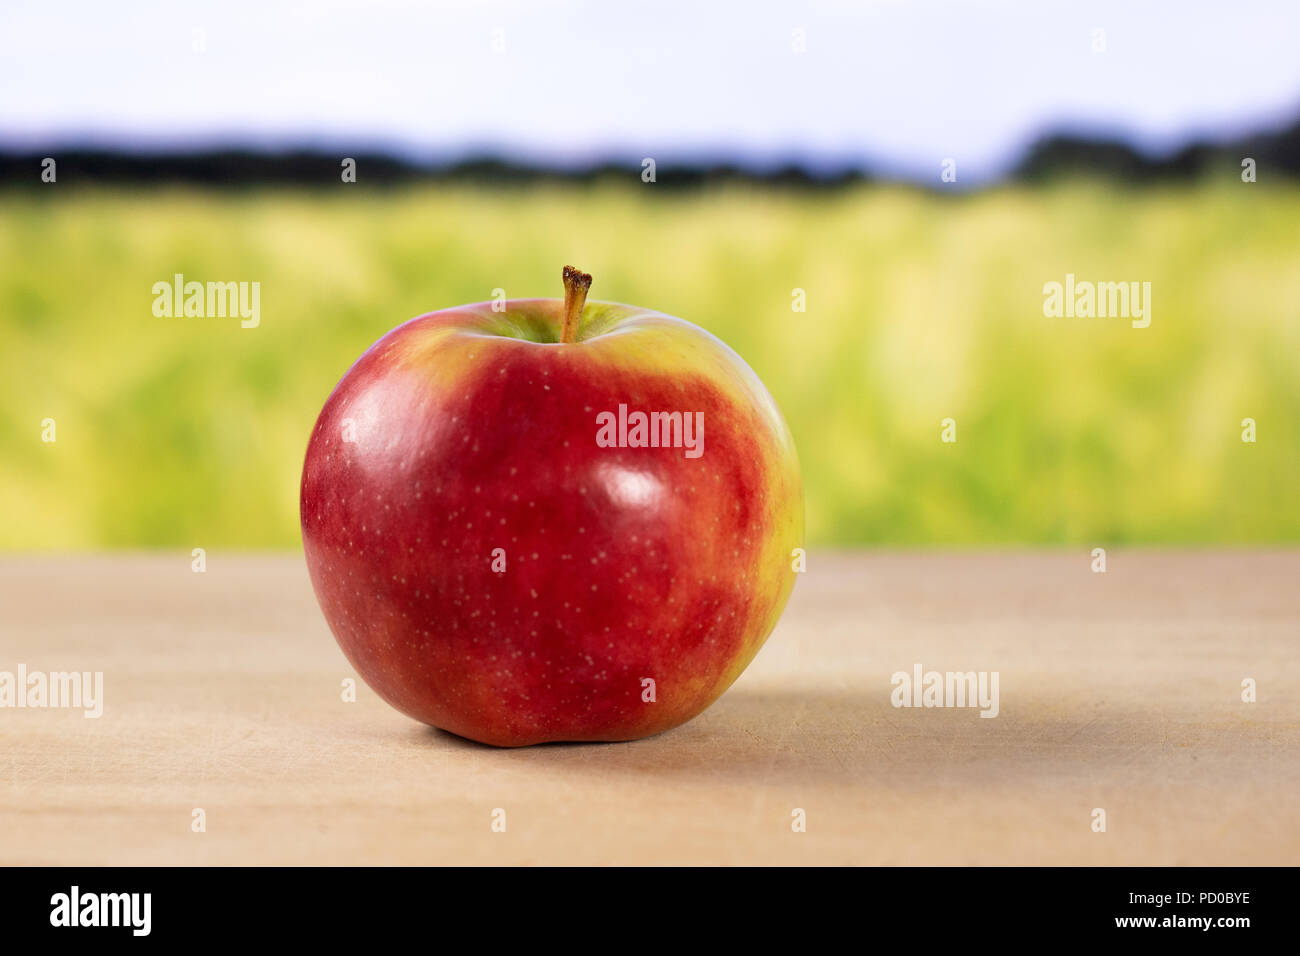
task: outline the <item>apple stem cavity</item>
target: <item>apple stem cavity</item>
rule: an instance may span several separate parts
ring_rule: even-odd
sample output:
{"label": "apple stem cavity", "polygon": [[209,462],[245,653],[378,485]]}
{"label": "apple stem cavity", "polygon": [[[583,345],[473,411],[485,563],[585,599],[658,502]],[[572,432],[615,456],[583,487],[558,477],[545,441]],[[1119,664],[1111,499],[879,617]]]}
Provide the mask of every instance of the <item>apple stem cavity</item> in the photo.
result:
{"label": "apple stem cavity", "polygon": [[565,293],[561,343],[573,343],[576,339],[580,318],[593,277],[567,264],[563,269],[562,276],[565,289]]}

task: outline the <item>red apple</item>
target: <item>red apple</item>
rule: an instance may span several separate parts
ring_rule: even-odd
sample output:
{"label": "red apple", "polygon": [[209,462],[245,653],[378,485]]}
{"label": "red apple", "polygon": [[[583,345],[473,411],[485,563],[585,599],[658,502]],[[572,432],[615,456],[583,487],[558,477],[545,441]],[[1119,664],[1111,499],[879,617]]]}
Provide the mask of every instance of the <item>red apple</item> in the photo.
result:
{"label": "red apple", "polygon": [[627,305],[584,302],[591,277],[565,268],[566,299],[482,303],[426,314],[392,329],[361,356],[329,396],[309,440],[301,486],[301,523],[306,558],[319,603],[343,653],[371,688],[400,712],[455,734],[494,745],[517,746],[549,741],[616,741],[640,738],[677,726],[704,711],[744,670],[774,627],[794,584],[793,551],[802,545],[802,492],[794,443],[772,398],[746,363],[718,339],[682,319]]}

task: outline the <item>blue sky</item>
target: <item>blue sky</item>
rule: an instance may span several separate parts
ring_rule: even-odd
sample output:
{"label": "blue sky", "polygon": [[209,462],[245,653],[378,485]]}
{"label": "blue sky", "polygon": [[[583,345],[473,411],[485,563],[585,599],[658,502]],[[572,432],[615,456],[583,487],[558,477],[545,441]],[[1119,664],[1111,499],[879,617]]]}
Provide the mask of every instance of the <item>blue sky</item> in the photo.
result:
{"label": "blue sky", "polygon": [[[924,3],[770,2],[434,3],[379,2],[65,3],[7,0],[0,10],[0,144],[23,147],[79,142],[178,147],[219,143],[274,146],[383,147],[415,158],[450,157],[485,149],[518,159],[572,164],[597,159],[735,159],[758,165],[793,158],[821,167],[851,165],[928,179],[952,156],[964,181],[995,177],[1042,131],[1062,127],[1119,134],[1152,151],[1169,150],[1196,136],[1230,136],[1300,116],[1300,2],[1006,2]],[[1105,52],[1093,52],[1097,29],[1104,31]],[[806,38],[806,51],[795,52],[797,30]]]}

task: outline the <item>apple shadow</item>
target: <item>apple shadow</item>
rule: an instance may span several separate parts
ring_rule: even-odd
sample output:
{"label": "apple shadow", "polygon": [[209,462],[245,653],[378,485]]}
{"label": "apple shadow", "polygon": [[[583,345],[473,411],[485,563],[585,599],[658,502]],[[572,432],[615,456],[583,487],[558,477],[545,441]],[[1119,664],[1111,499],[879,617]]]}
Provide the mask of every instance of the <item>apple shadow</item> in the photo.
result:
{"label": "apple shadow", "polygon": [[1141,734],[1144,721],[1131,714],[1067,714],[1052,700],[1027,701],[1021,712],[984,720],[975,709],[893,708],[886,694],[820,690],[810,691],[733,688],[706,712],[682,726],[642,740],[610,743],[551,743],[512,749],[491,747],[428,726],[414,730],[422,744],[446,751],[473,752],[477,760],[500,766],[591,777],[628,776],[683,783],[766,786],[811,783],[835,786],[929,787],[937,776],[968,786],[1031,784],[1046,777],[1080,775],[1080,761],[1104,756],[1129,761],[1160,741],[1160,715],[1146,715],[1150,739]]}

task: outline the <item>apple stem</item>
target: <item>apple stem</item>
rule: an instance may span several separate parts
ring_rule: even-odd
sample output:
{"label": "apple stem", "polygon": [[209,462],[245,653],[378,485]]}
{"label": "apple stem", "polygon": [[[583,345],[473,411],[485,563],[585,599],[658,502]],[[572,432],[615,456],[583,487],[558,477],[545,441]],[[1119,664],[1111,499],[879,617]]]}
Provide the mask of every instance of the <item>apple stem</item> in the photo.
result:
{"label": "apple stem", "polygon": [[562,275],[565,291],[563,321],[561,339],[562,344],[575,342],[581,315],[592,280],[592,276],[566,264],[563,270]]}

